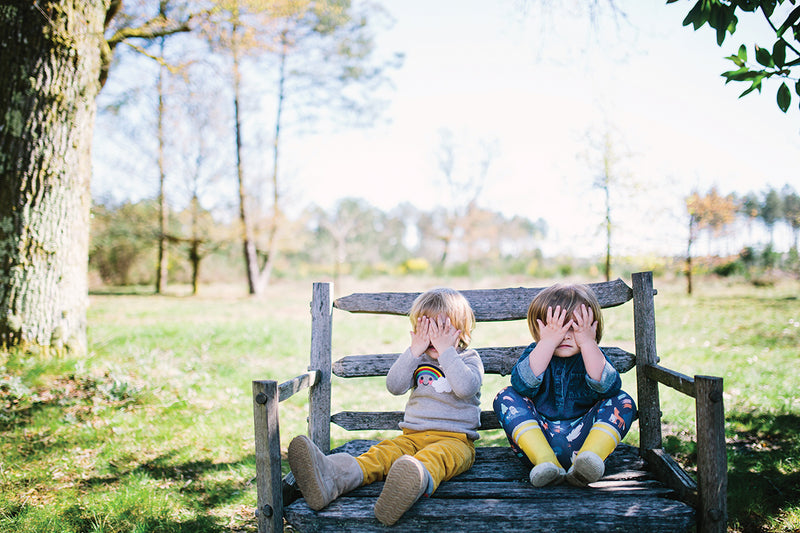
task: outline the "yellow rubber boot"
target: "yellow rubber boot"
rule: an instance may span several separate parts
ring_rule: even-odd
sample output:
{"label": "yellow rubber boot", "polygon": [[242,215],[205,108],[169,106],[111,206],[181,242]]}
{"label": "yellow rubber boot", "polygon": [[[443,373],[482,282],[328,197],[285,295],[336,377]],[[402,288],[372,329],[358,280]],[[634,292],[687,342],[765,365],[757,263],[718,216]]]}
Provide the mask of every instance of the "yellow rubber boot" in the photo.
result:
{"label": "yellow rubber boot", "polygon": [[537,422],[529,421],[515,428],[512,437],[514,441],[525,454],[528,459],[535,465],[530,474],[530,480],[533,486],[540,487],[552,484],[558,484],[563,480],[566,473],[546,439]]}
{"label": "yellow rubber boot", "polygon": [[567,482],[575,486],[584,487],[602,478],[604,471],[604,461],[616,447],[620,440],[620,435],[614,427],[602,422],[595,422],[581,448],[578,452],[566,476]]}
{"label": "yellow rubber boot", "polygon": [[578,456],[585,451],[591,451],[598,455],[604,461],[613,451],[620,442],[620,434],[614,427],[606,423],[600,422],[596,422],[593,426],[578,453]]}

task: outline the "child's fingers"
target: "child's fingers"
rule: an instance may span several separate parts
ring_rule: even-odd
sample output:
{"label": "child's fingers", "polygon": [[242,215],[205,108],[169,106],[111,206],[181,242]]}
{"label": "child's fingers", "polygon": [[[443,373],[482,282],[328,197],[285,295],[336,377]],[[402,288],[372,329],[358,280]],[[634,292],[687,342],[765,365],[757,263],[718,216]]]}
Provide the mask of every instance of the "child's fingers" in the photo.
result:
{"label": "child's fingers", "polygon": [[592,322],[593,316],[591,309],[584,304],[579,305],[573,312],[574,319],[577,325],[582,327]]}

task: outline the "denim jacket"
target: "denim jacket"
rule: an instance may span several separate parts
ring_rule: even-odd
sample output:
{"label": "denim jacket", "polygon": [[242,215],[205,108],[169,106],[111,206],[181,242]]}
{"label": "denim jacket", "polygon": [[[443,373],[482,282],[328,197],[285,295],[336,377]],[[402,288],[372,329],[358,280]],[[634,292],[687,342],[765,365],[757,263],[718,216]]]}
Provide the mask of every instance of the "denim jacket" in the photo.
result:
{"label": "denim jacket", "polygon": [[571,420],[584,416],[598,401],[617,395],[621,389],[621,379],[617,370],[611,365],[605,352],[606,363],[600,380],[596,381],[590,378],[586,372],[581,353],[567,358],[554,356],[545,370],[539,377],[534,375],[529,363],[529,355],[535,346],[535,342],[527,347],[513,369],[511,375],[511,384],[514,390],[524,396],[531,398],[538,413],[550,420]]}

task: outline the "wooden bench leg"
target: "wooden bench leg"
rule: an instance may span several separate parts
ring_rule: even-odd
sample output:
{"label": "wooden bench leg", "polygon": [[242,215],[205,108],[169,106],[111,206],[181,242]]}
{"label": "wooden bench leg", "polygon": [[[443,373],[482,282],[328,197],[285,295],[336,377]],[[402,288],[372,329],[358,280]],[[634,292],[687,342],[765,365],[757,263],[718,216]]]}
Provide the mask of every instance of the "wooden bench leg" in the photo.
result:
{"label": "wooden bench leg", "polygon": [[252,381],[254,416],[255,450],[256,466],[257,502],[256,516],[259,533],[279,533],[283,531],[283,516],[282,481],[280,446],[280,438],[278,420],[278,407],[279,403],[278,386],[276,381]]}
{"label": "wooden bench leg", "polygon": [[695,376],[696,403],[697,446],[699,516],[698,529],[700,533],[713,532],[725,533],[727,525],[727,455],[726,451],[723,394],[723,379],[719,377]]}

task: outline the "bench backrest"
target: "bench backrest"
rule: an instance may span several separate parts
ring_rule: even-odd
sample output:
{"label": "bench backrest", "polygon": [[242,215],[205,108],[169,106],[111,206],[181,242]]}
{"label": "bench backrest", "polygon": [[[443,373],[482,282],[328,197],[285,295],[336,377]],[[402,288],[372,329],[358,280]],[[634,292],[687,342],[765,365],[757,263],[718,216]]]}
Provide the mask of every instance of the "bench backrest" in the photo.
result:
{"label": "bench backrest", "polygon": [[[407,315],[419,292],[399,292],[357,293],[338,298],[330,303],[332,284],[320,283],[314,285],[314,297],[312,303],[312,369],[322,371],[322,383],[330,382],[329,374],[344,378],[384,376],[400,353],[379,353],[346,355],[332,362],[331,329],[331,308],[352,313],[366,313],[390,315]],[[349,411],[330,414],[330,390],[310,395],[309,436],[327,452],[330,444],[330,422],[334,423],[347,430],[396,430],[404,414],[400,411],[379,412]],[[466,297],[473,309],[477,322],[494,322],[526,319],[529,305],[535,295],[545,288],[519,288],[467,290],[459,291]],[[481,357],[487,374],[508,375],[526,346],[475,347]],[[632,300],[635,292],[624,281],[619,279],[609,282],[587,284],[596,294],[602,308],[616,307]],[[603,346],[613,365],[621,372],[627,372],[636,365],[636,355],[620,348]],[[481,430],[496,429],[500,426],[493,412],[483,411],[481,417]]]}

